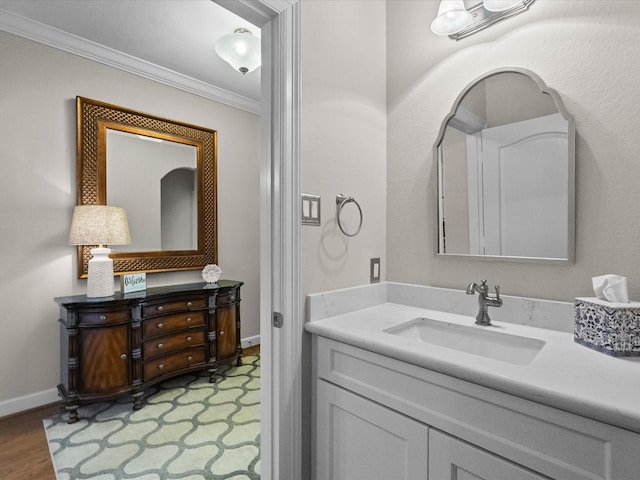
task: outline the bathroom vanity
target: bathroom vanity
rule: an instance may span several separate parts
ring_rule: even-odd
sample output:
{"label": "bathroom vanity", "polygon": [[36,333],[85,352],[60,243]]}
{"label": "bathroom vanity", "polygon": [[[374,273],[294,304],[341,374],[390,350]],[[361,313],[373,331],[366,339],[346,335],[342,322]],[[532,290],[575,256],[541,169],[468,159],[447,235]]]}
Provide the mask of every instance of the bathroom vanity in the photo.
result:
{"label": "bathroom vanity", "polygon": [[[309,296],[309,319],[306,328],[313,336],[314,400],[314,443],[313,475],[316,480],[361,479],[497,479],[522,480],[543,479],[574,480],[581,479],[636,480],[640,471],[640,363],[636,360],[613,358],[576,344],[570,332],[572,305],[503,296],[505,310],[492,310],[493,327],[474,326],[475,301],[460,291],[388,283]],[[532,327],[537,322],[563,331]],[[501,321],[501,317],[511,317],[511,322]]]}
{"label": "bathroom vanity", "polygon": [[215,381],[216,370],[222,365],[239,364],[242,351],[240,341],[240,288],[244,282],[221,280],[216,284],[194,283],[152,288],[129,294],[116,293],[112,298],[88,298],[84,295],[55,298],[60,307],[61,381],[58,390],[69,416],[69,424],[78,420],[77,410],[81,404],[107,400],[129,392],[134,398],[133,409],[140,409],[145,388],[160,381],[195,370],[205,369],[209,371],[211,383]]}

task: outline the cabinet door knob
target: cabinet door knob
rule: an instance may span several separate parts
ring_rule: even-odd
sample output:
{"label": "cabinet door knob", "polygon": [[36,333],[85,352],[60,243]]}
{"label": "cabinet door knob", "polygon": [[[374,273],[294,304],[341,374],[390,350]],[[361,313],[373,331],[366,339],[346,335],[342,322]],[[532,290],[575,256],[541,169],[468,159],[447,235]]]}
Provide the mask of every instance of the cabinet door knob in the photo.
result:
{"label": "cabinet door knob", "polygon": [[127,358],[127,354],[126,353],[122,353],[120,356],[121,359],[125,360]]}
{"label": "cabinet door knob", "polygon": [[162,349],[164,347],[163,343],[159,343],[157,346],[158,349]]}
{"label": "cabinet door knob", "polygon": [[164,327],[163,323],[158,323],[157,326],[160,330],[161,329]]}
{"label": "cabinet door knob", "polygon": [[164,369],[164,365],[163,364],[159,364],[158,366],[158,370],[159,368],[160,370]]}
{"label": "cabinet door knob", "polygon": [[219,334],[221,336],[225,335],[224,334],[224,331],[220,331]]}
{"label": "cabinet door knob", "polygon": [[186,339],[187,342],[191,342],[192,341],[192,337],[190,336],[189,335]]}
{"label": "cabinet door knob", "polygon": [[159,311],[163,311],[164,309],[165,308],[161,305],[157,307],[158,312]]}
{"label": "cabinet door knob", "polygon": [[186,358],[190,361],[194,359],[193,358],[191,355]]}
{"label": "cabinet door knob", "polygon": [[187,307],[190,307],[194,304],[190,301],[188,301],[186,304]]}

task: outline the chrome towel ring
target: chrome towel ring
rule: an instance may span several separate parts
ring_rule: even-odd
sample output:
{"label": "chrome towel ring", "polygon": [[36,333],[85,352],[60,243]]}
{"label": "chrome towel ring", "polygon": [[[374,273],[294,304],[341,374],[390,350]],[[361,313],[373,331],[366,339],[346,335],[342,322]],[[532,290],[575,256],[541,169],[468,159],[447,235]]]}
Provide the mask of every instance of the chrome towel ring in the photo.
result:
{"label": "chrome towel ring", "polygon": [[[343,234],[349,237],[353,237],[357,235],[360,231],[362,226],[363,221],[363,217],[362,210],[360,206],[356,200],[352,197],[348,197],[340,193],[336,198],[336,206],[337,204],[336,217],[337,223],[339,228]],[[348,233],[343,227],[341,223],[341,218],[340,218],[343,207],[349,203],[354,203],[358,209],[360,217],[359,225],[357,229],[354,233]]]}

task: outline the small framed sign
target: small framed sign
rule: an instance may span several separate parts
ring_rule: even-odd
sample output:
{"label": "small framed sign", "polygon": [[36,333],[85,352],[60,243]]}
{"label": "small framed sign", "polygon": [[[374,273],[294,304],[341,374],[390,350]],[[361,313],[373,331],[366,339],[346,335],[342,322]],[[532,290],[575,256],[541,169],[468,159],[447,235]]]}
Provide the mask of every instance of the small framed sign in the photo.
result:
{"label": "small framed sign", "polygon": [[122,284],[122,293],[128,293],[146,290],[146,273],[142,272],[144,273],[139,273],[123,275],[121,280]]}

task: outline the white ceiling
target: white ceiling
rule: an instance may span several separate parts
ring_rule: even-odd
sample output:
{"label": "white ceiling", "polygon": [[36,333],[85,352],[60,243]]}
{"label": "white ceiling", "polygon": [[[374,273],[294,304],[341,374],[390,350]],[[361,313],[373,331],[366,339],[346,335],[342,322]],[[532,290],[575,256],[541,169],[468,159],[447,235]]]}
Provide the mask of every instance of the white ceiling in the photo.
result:
{"label": "white ceiling", "polygon": [[261,30],[210,0],[0,0],[0,29],[40,41],[45,37],[43,42],[70,51],[101,61],[105,58],[107,63],[150,78],[169,79],[166,83],[172,84],[184,83],[190,91],[215,99],[216,95],[230,92],[231,104],[237,96],[238,106],[248,105],[247,110],[259,110],[260,86],[260,68],[243,76],[215,54],[214,44],[216,39],[240,27],[246,28],[259,38]]}

